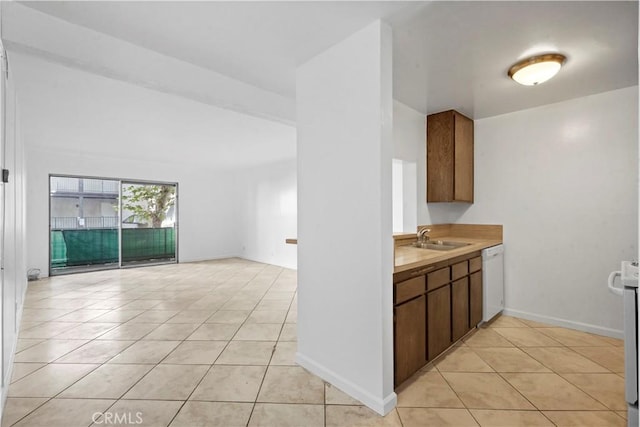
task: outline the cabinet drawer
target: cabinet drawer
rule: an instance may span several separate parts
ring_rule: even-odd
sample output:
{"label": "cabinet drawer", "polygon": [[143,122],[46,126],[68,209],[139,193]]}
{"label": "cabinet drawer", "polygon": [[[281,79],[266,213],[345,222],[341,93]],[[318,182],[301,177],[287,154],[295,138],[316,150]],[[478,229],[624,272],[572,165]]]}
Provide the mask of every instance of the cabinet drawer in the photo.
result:
{"label": "cabinet drawer", "polygon": [[427,275],[427,290],[430,291],[438,288],[450,282],[450,268],[446,267],[435,271]]}
{"label": "cabinet drawer", "polygon": [[469,266],[468,261],[464,261],[459,263],[451,265],[451,280],[456,280],[462,277],[463,277],[469,273]]}
{"label": "cabinet drawer", "polygon": [[396,284],[395,293],[395,304],[399,304],[410,299],[420,295],[425,292],[425,276],[420,276],[412,279],[401,282]]}
{"label": "cabinet drawer", "polygon": [[469,271],[470,273],[481,270],[482,266],[482,258],[480,257],[474,257],[476,258],[471,258],[469,261]]}

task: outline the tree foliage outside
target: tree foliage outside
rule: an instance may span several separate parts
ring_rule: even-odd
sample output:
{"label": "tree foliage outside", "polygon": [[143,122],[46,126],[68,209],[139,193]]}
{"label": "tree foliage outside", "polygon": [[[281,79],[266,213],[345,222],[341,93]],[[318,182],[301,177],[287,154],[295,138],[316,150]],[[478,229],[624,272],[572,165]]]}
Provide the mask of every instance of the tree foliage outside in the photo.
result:
{"label": "tree foliage outside", "polygon": [[122,196],[122,205],[124,210],[130,211],[135,215],[144,220],[151,223],[153,228],[160,228],[166,217],[168,211],[175,203],[175,187],[167,185],[133,185],[128,187]]}

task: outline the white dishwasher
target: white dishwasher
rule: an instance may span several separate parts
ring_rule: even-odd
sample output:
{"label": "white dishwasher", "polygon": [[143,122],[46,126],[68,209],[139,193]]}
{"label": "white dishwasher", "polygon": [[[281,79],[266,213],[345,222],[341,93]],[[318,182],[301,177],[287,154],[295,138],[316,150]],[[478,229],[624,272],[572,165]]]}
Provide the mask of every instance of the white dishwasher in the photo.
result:
{"label": "white dishwasher", "polygon": [[501,244],[496,246],[490,247],[482,250],[482,258],[483,300],[483,321],[488,322],[504,309],[504,246]]}

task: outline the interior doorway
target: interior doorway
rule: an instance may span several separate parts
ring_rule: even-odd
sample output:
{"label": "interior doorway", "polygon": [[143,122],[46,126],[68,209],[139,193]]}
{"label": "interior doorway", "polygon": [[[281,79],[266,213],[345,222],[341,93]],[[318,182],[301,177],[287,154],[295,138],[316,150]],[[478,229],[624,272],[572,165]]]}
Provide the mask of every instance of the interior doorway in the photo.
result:
{"label": "interior doorway", "polygon": [[50,175],[50,275],[152,264],[177,262],[177,183],[127,181],[119,179]]}

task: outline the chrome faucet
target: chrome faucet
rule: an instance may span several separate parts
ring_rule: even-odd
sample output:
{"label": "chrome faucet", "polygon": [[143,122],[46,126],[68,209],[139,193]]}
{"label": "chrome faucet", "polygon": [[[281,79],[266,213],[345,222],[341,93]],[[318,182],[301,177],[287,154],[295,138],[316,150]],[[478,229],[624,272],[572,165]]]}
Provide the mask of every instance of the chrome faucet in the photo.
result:
{"label": "chrome faucet", "polygon": [[429,241],[431,239],[430,238],[427,233],[428,233],[432,230],[428,228],[423,228],[419,230],[417,234],[418,240],[419,243],[422,244]]}

